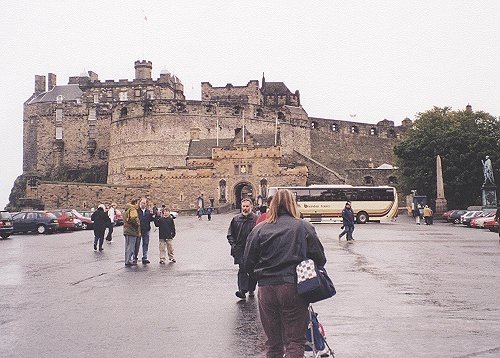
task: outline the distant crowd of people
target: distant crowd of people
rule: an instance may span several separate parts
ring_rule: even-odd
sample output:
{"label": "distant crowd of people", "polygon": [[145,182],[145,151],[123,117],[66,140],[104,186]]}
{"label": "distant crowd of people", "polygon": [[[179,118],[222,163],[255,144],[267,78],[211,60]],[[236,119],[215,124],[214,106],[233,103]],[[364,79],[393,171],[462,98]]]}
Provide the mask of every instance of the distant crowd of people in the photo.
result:
{"label": "distant crowd of people", "polygon": [[[176,234],[175,228],[174,217],[171,213],[170,209],[163,205],[160,209],[155,206],[150,206],[146,198],[132,200],[126,206],[123,216],[123,234],[125,238],[125,267],[137,265],[140,251],[142,245],[142,253],[141,260],[142,264],[149,264],[150,261],[148,257],[151,227],[151,222],[158,228],[159,236],[159,264],[166,264],[167,257],[170,262],[175,263],[173,240]],[[104,204],[100,204],[97,209],[92,213],[91,218],[93,222],[94,234],[94,250],[104,251],[103,244],[105,239],[111,243],[113,230],[116,217],[116,203],[112,203],[107,212]],[[108,228],[108,232],[105,238],[105,232]]]}

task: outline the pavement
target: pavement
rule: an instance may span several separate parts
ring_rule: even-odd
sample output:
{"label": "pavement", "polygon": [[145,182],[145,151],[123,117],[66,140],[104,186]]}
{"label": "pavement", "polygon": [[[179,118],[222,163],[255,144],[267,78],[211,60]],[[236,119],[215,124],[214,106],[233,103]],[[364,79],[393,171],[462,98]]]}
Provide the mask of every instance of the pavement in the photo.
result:
{"label": "pavement", "polygon": [[[151,233],[149,256],[151,264],[124,268],[124,243],[121,227],[115,228],[113,243],[104,245],[104,252],[94,252],[92,230],[46,235],[16,235],[0,242],[0,351],[0,357],[112,357],[133,356],[156,357],[263,357],[264,337],[258,315],[257,298],[240,301],[235,297],[237,268],[232,262],[226,237],[231,214],[212,215],[212,222],[182,215],[175,220],[177,235],[174,241],[177,263],[159,264],[157,231]],[[500,244],[496,233],[437,222],[432,226],[416,225],[410,218],[401,217],[393,223],[357,225],[354,234],[355,242],[339,241],[340,224],[316,224],[315,228],[324,246],[328,262],[326,267],[336,286],[337,296],[313,305],[325,329],[327,341],[339,357],[500,357]]]}

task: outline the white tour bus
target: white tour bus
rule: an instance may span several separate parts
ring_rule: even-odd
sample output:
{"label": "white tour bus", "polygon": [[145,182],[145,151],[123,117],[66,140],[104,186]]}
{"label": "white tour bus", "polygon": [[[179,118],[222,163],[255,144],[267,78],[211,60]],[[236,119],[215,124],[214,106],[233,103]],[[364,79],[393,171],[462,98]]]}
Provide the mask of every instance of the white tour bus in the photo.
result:
{"label": "white tour bus", "polygon": [[289,189],[294,194],[301,213],[304,219],[313,222],[341,221],[342,211],[345,205],[346,201],[351,201],[351,206],[355,214],[358,223],[365,223],[369,221],[378,221],[380,222],[393,220],[397,216],[398,210],[398,200],[396,188],[388,186],[362,186],[340,185],[313,185],[309,186],[285,187],[270,187],[268,191],[268,195],[273,195],[280,189]]}

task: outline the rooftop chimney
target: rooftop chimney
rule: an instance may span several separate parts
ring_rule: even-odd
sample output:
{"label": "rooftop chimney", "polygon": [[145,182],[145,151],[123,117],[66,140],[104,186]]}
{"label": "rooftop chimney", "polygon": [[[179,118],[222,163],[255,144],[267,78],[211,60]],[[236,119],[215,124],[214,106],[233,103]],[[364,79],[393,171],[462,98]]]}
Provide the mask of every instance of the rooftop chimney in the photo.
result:
{"label": "rooftop chimney", "polygon": [[46,91],[46,77],[44,76],[39,75],[35,75],[35,94],[37,95]]}
{"label": "rooftop chimney", "polygon": [[48,73],[48,91],[52,90],[56,85],[56,75],[53,73]]}

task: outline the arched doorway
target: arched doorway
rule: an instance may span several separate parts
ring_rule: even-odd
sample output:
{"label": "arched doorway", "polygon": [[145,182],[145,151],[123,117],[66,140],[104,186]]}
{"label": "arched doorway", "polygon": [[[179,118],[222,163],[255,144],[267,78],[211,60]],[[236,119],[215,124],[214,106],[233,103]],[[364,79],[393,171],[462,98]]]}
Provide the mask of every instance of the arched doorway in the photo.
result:
{"label": "arched doorway", "polygon": [[250,198],[254,201],[254,192],[253,187],[250,183],[246,182],[241,182],[237,184],[236,185],[234,189],[234,202],[235,206],[237,209],[241,209],[241,200],[244,198]]}

